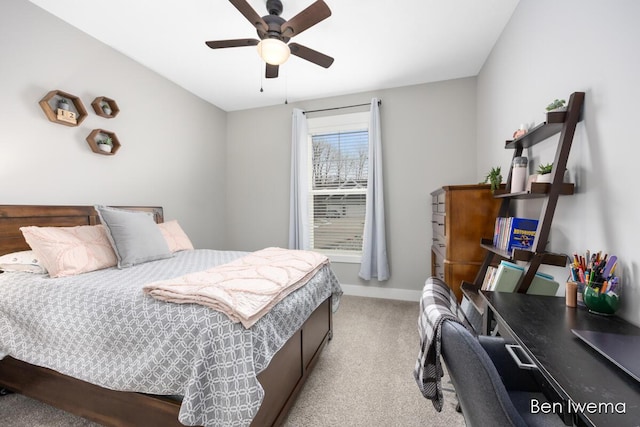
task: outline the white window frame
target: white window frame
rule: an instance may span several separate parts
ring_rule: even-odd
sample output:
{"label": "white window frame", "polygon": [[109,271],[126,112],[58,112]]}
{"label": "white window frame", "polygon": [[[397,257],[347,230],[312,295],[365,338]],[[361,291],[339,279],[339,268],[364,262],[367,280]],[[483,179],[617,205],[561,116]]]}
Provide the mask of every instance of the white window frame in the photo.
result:
{"label": "white window frame", "polygon": [[[309,118],[307,119],[308,133],[308,154],[307,167],[309,187],[308,192],[309,196],[310,240],[312,243],[314,230],[313,223],[314,214],[313,197],[314,194],[320,194],[324,192],[334,192],[331,190],[312,190],[312,184],[313,171],[312,169],[313,163],[312,136],[322,134],[365,130],[369,133],[369,112],[359,112],[346,114]],[[362,252],[329,250],[325,249],[316,249],[312,247],[311,249],[327,255],[332,262],[351,263],[361,263],[362,256]],[[366,188],[363,190],[345,190],[345,192],[352,191],[357,194],[366,193]]]}

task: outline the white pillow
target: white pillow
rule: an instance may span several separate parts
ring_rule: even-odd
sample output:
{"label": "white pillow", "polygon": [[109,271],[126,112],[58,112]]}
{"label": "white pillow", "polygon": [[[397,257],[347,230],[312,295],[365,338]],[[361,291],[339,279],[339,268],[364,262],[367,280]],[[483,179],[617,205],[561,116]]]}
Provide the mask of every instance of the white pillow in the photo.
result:
{"label": "white pillow", "polygon": [[47,270],[42,264],[33,250],[26,250],[7,254],[0,256],[0,270],[7,271],[19,271],[40,274],[46,274]]}

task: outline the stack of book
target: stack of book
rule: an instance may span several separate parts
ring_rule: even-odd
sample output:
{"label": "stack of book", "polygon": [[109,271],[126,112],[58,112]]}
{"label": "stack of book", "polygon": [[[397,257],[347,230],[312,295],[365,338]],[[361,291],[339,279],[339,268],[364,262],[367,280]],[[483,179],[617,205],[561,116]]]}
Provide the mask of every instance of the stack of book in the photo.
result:
{"label": "stack of book", "polygon": [[511,252],[514,248],[521,249],[531,249],[534,241],[538,224],[538,220],[525,218],[513,217],[496,217],[493,241],[493,245],[499,249]]}
{"label": "stack of book", "polygon": [[[481,289],[483,290],[505,292],[514,292],[520,278],[524,273],[524,268],[516,264],[506,261],[502,261],[498,267],[488,266]],[[555,296],[559,286],[552,276],[544,273],[537,272],[526,294]]]}

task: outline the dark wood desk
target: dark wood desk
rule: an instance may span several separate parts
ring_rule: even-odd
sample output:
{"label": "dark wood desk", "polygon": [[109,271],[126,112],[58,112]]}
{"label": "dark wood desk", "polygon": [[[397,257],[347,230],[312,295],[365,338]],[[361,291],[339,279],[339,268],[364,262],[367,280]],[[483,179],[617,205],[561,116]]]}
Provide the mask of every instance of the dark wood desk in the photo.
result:
{"label": "dark wood desk", "polygon": [[[618,317],[605,317],[590,313],[583,307],[573,308],[566,307],[564,298],[529,295],[516,293],[489,292],[481,291],[480,294],[486,302],[485,316],[490,326],[492,318],[498,322],[500,334],[509,340],[509,336],[518,343],[537,366],[544,378],[567,406],[573,404],[573,409],[564,409],[577,425],[596,426],[640,426],[640,383],[627,374],[572,334],[571,329],[583,329],[633,335],[640,335],[640,329]],[[586,405],[591,404],[591,409],[577,415],[575,409],[578,404]]]}

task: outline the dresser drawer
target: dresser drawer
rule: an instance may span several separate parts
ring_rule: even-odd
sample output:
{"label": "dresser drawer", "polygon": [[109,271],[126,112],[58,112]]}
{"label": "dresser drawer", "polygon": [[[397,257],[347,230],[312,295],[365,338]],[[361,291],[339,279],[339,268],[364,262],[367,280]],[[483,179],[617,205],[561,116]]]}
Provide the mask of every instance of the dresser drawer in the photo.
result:
{"label": "dresser drawer", "polygon": [[445,237],[441,235],[434,233],[432,239],[432,246],[436,248],[441,254],[446,255],[446,249],[447,245]]}
{"label": "dresser drawer", "polygon": [[438,213],[432,213],[432,229],[434,237],[436,236],[440,236],[444,239],[446,236],[445,231],[445,227],[446,215]]}
{"label": "dresser drawer", "polygon": [[432,266],[432,273],[431,271],[432,276],[436,277],[445,282],[445,280],[444,257],[440,251],[436,248],[432,246],[432,260],[431,258]]}
{"label": "dresser drawer", "polygon": [[445,213],[445,208],[446,192],[441,189],[431,193],[432,199],[432,212],[437,213]]}
{"label": "dresser drawer", "polygon": [[445,208],[445,202],[446,194],[447,193],[444,192],[437,194],[437,208],[436,212],[444,213],[446,211]]}

